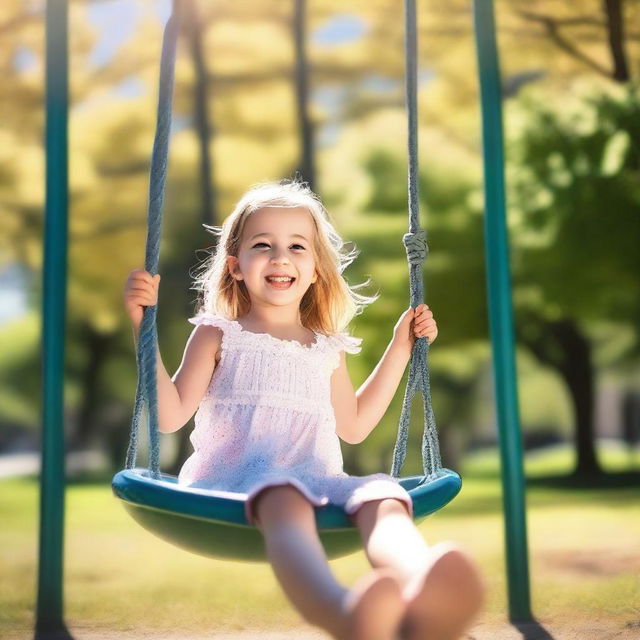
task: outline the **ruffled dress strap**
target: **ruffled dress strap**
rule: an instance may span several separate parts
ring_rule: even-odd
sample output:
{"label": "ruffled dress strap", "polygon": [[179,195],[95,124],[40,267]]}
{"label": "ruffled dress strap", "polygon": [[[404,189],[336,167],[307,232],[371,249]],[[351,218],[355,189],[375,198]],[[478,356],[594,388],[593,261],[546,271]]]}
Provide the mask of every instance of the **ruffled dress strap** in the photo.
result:
{"label": "ruffled dress strap", "polygon": [[188,319],[189,322],[197,326],[203,325],[210,325],[225,329],[232,329],[237,325],[236,321],[229,319],[219,314],[207,312],[201,312],[193,317]]}
{"label": "ruffled dress strap", "polygon": [[342,332],[326,336],[327,340],[327,350],[329,353],[329,375],[340,365],[340,351],[344,351],[351,354],[358,354],[361,350],[361,346],[362,338],[358,338]]}
{"label": "ruffled dress strap", "polygon": [[342,332],[327,336],[328,342],[331,347],[337,351],[343,350],[351,354],[358,354],[361,350],[361,346],[362,338],[355,337]]}
{"label": "ruffled dress strap", "polygon": [[207,325],[218,327],[223,330],[222,345],[223,349],[239,343],[242,339],[241,334],[241,328],[238,322],[225,317],[219,314],[208,312],[201,312],[197,315],[187,320],[196,326]]}

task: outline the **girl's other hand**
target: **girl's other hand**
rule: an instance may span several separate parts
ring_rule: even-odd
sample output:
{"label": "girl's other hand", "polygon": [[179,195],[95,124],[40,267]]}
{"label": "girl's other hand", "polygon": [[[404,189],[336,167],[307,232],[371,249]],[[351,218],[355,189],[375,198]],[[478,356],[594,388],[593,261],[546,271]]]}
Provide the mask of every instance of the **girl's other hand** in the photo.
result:
{"label": "girl's other hand", "polygon": [[393,343],[406,349],[410,354],[412,350],[417,337],[426,337],[431,345],[438,335],[437,325],[432,312],[426,304],[420,304],[415,308],[409,307],[401,316],[394,328]]}
{"label": "girl's other hand", "polygon": [[161,276],[157,274],[153,276],[145,270],[135,270],[130,272],[125,285],[124,298],[125,308],[131,320],[134,329],[139,329],[143,318],[144,310],[144,306],[152,306],[157,304],[159,284]]}

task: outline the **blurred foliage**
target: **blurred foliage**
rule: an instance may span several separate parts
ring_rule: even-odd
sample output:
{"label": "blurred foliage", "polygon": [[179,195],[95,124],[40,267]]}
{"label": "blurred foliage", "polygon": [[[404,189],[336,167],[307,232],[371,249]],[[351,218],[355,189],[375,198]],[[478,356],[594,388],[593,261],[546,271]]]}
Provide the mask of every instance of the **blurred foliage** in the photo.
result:
{"label": "blurred foliage", "polygon": [[[515,240],[514,253],[523,289],[520,303],[535,306],[537,310],[556,317],[574,315],[586,327],[595,322],[609,321],[623,326],[640,321],[640,215],[640,150],[635,142],[640,138],[640,88],[632,85],[625,87],[609,87],[606,91],[587,88],[560,103],[546,93],[529,90],[515,104],[511,115],[523,128],[512,144],[509,180],[511,187],[511,227]],[[636,333],[625,354],[637,358],[640,347]],[[530,295],[535,289],[544,295]]]}
{"label": "blurred foliage", "polygon": [[[506,99],[506,122],[512,209],[509,217],[518,308],[575,315],[586,323],[610,371],[637,355],[637,275],[637,216],[631,220],[637,196],[632,102],[617,91],[607,21],[597,0],[582,3],[496,2]],[[69,435],[73,443],[108,443],[117,462],[126,436],[135,385],[135,361],[130,330],[121,304],[122,288],[129,270],[143,266],[148,166],[153,137],[162,17],[161,5],[151,0],[130,0],[113,27],[118,42],[110,56],[97,56],[109,40],[98,25],[110,17],[110,2],[70,1],[70,193],[66,396]],[[397,318],[408,304],[408,274],[401,238],[406,231],[403,19],[400,4],[387,0],[350,3],[348,14],[337,0],[308,3],[311,108],[318,144],[319,189],[341,233],[363,252],[345,275],[352,284],[370,277],[383,296],[353,323],[353,333],[365,338],[363,353],[349,362],[355,385],[364,381],[382,354]],[[425,297],[436,313],[441,333],[431,355],[434,407],[443,436],[445,459],[452,464],[471,439],[495,436],[489,357],[484,263],[479,116],[471,8],[468,2],[420,2],[419,19],[421,198],[431,252],[425,267]],[[213,136],[210,141],[218,211],[227,212],[250,183],[291,175],[299,156],[293,80],[292,4],[261,0],[200,2]],[[44,179],[43,133],[44,47],[43,3],[9,0],[0,6],[0,61],[3,71],[0,128],[0,265],[18,260],[32,270],[31,300],[37,308],[41,286]],[[174,121],[161,256],[162,282],[158,318],[161,350],[167,370],[175,371],[191,326],[184,320],[194,311],[190,272],[212,240],[200,227],[198,145],[192,124],[194,71],[183,41],[177,63]],[[37,322],[32,315],[0,328],[0,423],[36,429],[39,386]],[[523,350],[518,355],[524,428],[569,431],[570,403],[554,372],[539,367]],[[344,448],[351,470],[387,469],[403,393],[402,384],[386,417],[365,444]],[[418,470],[421,411],[415,410],[407,471]],[[638,35],[630,30],[624,43],[632,77],[638,77]],[[640,13],[637,3],[625,3],[623,18],[631,26]],[[577,116],[564,115],[571,95]],[[602,212],[607,212],[607,234],[602,233]],[[601,104],[584,96],[603,94]],[[581,113],[591,124],[577,124]]]}

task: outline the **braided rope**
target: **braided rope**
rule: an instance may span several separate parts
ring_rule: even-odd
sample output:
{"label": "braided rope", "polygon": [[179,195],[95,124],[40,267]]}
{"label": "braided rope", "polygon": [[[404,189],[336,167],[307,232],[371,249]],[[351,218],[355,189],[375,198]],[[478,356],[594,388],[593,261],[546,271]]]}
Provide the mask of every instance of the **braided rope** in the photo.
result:
{"label": "braided rope", "polygon": [[[422,266],[428,255],[428,249],[425,231],[419,227],[418,170],[417,115],[417,56],[416,5],[415,0],[405,0],[404,7],[405,13],[406,102],[408,118],[408,192],[409,232],[402,237],[407,255],[410,275],[410,305],[415,308],[423,302]],[[432,409],[428,360],[429,343],[426,337],[418,337],[415,341],[410,361],[408,378],[393,456],[391,476],[398,477],[406,456],[412,399],[417,391],[422,391],[425,422],[422,443],[422,460],[425,480],[435,476],[441,468],[440,452],[434,414]]]}
{"label": "braided rope", "polygon": [[[174,84],[176,47],[180,20],[180,0],[174,0],[172,14],[165,27],[162,48],[156,130],[151,161],[147,226],[145,269],[154,276],[158,271],[160,242],[162,229],[162,213],[168,161],[168,152],[172,113],[172,100]],[[128,470],[135,467],[137,454],[139,425],[145,405],[147,410],[149,441],[149,472],[154,479],[160,478],[159,463],[160,454],[159,445],[156,354],[157,348],[157,305],[145,307],[137,348],[138,377],[135,402],[125,466]]]}
{"label": "braided rope", "polygon": [[[165,28],[162,50],[156,133],[151,161],[145,269],[154,276],[158,270],[163,207],[171,120],[177,37],[180,19],[179,12],[180,2],[174,0],[172,14]],[[417,134],[417,48],[415,0],[405,0],[405,14],[406,98],[408,117],[408,185],[409,231],[402,239],[406,251],[410,274],[410,305],[415,308],[423,301],[422,267],[428,255],[425,231],[419,227]],[[144,407],[148,412],[148,427],[150,447],[149,470],[153,479],[159,479],[159,449],[156,354],[157,346],[157,305],[144,308],[137,351],[138,380],[125,467],[130,470],[136,466],[139,426]],[[416,338],[410,362],[409,375],[400,418],[391,474],[398,477],[406,456],[412,398],[419,389],[422,393],[425,421],[422,445],[422,457],[425,480],[435,476],[441,467],[440,453],[434,415],[431,404],[428,359],[429,344],[427,338]]]}

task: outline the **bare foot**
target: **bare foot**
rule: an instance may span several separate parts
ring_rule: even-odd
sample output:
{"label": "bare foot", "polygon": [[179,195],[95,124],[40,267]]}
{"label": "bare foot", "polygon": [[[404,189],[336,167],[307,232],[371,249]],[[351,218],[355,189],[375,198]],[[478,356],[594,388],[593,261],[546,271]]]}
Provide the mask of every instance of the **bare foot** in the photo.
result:
{"label": "bare foot", "polygon": [[334,635],[340,640],[395,640],[407,605],[402,596],[401,583],[393,571],[386,569],[374,569],[358,581],[348,593],[343,604],[344,617]]}
{"label": "bare foot", "polygon": [[403,596],[408,603],[405,617],[402,624],[402,640],[457,640],[481,608],[483,599],[483,586],[477,570],[471,560],[461,549],[449,543],[439,543],[432,548],[433,555],[431,564],[403,590]]}

